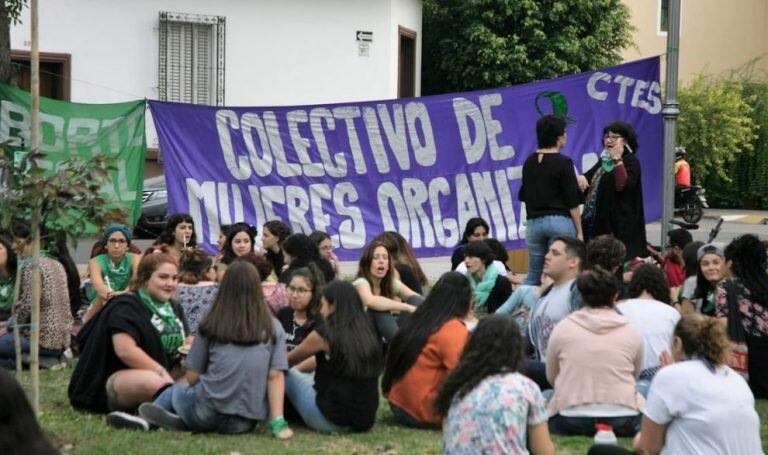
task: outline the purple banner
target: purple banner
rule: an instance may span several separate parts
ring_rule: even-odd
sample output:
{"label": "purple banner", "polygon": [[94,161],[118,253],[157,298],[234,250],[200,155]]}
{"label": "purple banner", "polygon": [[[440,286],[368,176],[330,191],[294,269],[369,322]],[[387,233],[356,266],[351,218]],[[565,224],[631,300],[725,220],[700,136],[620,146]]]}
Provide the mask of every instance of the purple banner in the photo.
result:
{"label": "purple banner", "polygon": [[396,230],[406,237],[420,257],[450,255],[461,238],[466,220],[479,215],[490,223],[492,235],[510,248],[524,248],[525,210],[517,199],[523,161],[537,149],[535,123],[541,115],[556,113],[569,117],[568,142],[562,152],[570,156],[581,174],[595,163],[602,148],[602,127],[616,120],[624,120],[637,130],[647,222],[661,218],[662,184],[662,106],[658,56],[587,73],[505,88],[409,99],[288,107],[216,107],[149,101],[158,134],[168,188],[169,212],[189,212],[194,218],[199,242],[212,247],[216,242],[220,225],[243,220],[260,228],[269,219],[282,219],[296,232],[324,231],[330,234],[341,259],[357,259],[363,246],[382,231]]}

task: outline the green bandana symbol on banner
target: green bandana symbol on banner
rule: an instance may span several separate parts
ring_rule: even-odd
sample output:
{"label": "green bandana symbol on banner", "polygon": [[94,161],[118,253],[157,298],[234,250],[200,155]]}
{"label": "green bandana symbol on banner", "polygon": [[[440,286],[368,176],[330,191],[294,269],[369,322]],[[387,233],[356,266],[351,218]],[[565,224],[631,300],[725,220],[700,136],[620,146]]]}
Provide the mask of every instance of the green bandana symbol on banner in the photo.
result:
{"label": "green bandana symbol on banner", "polygon": [[[549,115],[547,114],[562,116],[566,118],[567,123],[575,123],[574,119],[568,117],[568,105],[567,100],[561,92],[553,91],[544,91],[537,94],[535,101],[535,107],[537,112],[540,116]],[[546,114],[539,103],[545,99],[549,99],[551,106],[551,112],[547,113]]]}
{"label": "green bandana symbol on banner", "polygon": [[[109,179],[102,189],[105,197],[124,209],[130,220],[134,223],[140,215],[143,178],[146,151],[145,132],[145,100],[108,104],[88,104],[74,103],[46,98],[40,98],[40,123],[41,143],[40,150],[46,157],[38,162],[51,172],[55,172],[59,164],[73,157],[89,158],[101,154],[115,157],[114,166],[116,170],[109,172]],[[29,143],[30,125],[30,96],[28,92],[0,83],[0,142],[11,141],[17,148],[14,154],[14,160],[22,159]]]}

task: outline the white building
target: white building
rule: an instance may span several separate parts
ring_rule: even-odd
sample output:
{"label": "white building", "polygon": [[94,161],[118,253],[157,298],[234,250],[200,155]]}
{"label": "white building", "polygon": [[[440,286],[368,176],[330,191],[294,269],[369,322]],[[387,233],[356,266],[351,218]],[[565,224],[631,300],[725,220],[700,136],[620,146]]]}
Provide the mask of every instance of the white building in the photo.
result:
{"label": "white building", "polygon": [[[217,105],[264,106],[329,103],[416,96],[420,95],[420,71],[422,1],[417,0],[134,0],[129,2],[110,0],[40,0],[41,95],[83,103],[111,103],[144,98]],[[11,46],[14,60],[22,66],[29,61],[30,37],[29,10],[25,8],[19,25],[11,26]],[[157,147],[157,138],[148,112],[147,143],[150,149]],[[22,69],[19,75],[19,86],[29,87],[29,71]]]}

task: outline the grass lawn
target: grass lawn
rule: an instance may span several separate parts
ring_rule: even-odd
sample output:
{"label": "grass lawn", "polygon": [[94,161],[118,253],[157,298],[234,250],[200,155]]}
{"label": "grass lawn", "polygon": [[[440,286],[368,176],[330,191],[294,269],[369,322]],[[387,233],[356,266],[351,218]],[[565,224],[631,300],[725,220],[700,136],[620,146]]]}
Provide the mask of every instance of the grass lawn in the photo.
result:
{"label": "grass lawn", "polygon": [[[441,453],[441,434],[433,431],[409,430],[395,424],[386,402],[382,399],[376,424],[371,432],[349,435],[323,435],[309,431],[298,425],[292,425],[296,435],[289,441],[277,441],[270,436],[266,426],[260,426],[253,433],[238,436],[204,435],[161,431],[139,432],[114,430],[106,426],[103,416],[76,412],[69,406],[66,393],[71,369],[60,371],[41,371],[41,423],[49,437],[63,452],[75,454],[116,454],[180,454],[184,453],[207,454],[299,453],[392,454]],[[554,437],[557,454],[585,454],[591,443],[591,437]],[[768,401],[763,400],[758,402],[764,451],[768,450]],[[625,446],[630,445],[630,439],[620,441]],[[29,377],[25,371],[25,381]]]}

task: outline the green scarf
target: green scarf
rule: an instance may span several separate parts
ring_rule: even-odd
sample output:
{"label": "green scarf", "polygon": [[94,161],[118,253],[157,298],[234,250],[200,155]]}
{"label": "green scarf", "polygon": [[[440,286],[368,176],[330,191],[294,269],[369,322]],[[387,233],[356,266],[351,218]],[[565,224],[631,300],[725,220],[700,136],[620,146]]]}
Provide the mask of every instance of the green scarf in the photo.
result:
{"label": "green scarf", "polygon": [[160,335],[163,348],[167,355],[172,356],[176,354],[179,347],[183,345],[184,341],[184,334],[183,325],[176,315],[173,309],[170,301],[160,301],[151,296],[147,290],[142,287],[138,293],[141,300],[152,314],[151,323]]}
{"label": "green scarf", "polygon": [[480,283],[476,282],[473,274],[468,272],[466,275],[469,281],[475,297],[476,303],[476,311],[480,314],[487,314],[486,302],[490,293],[494,287],[498,276],[498,272],[494,266],[488,265]]}
{"label": "green scarf", "polygon": [[9,277],[4,279],[0,279],[0,310],[6,311],[10,311],[13,304],[14,298],[14,281],[13,277]]}
{"label": "green scarf", "polygon": [[604,171],[608,173],[613,171],[615,169],[616,165],[612,156],[604,150],[601,156],[601,164]]}

